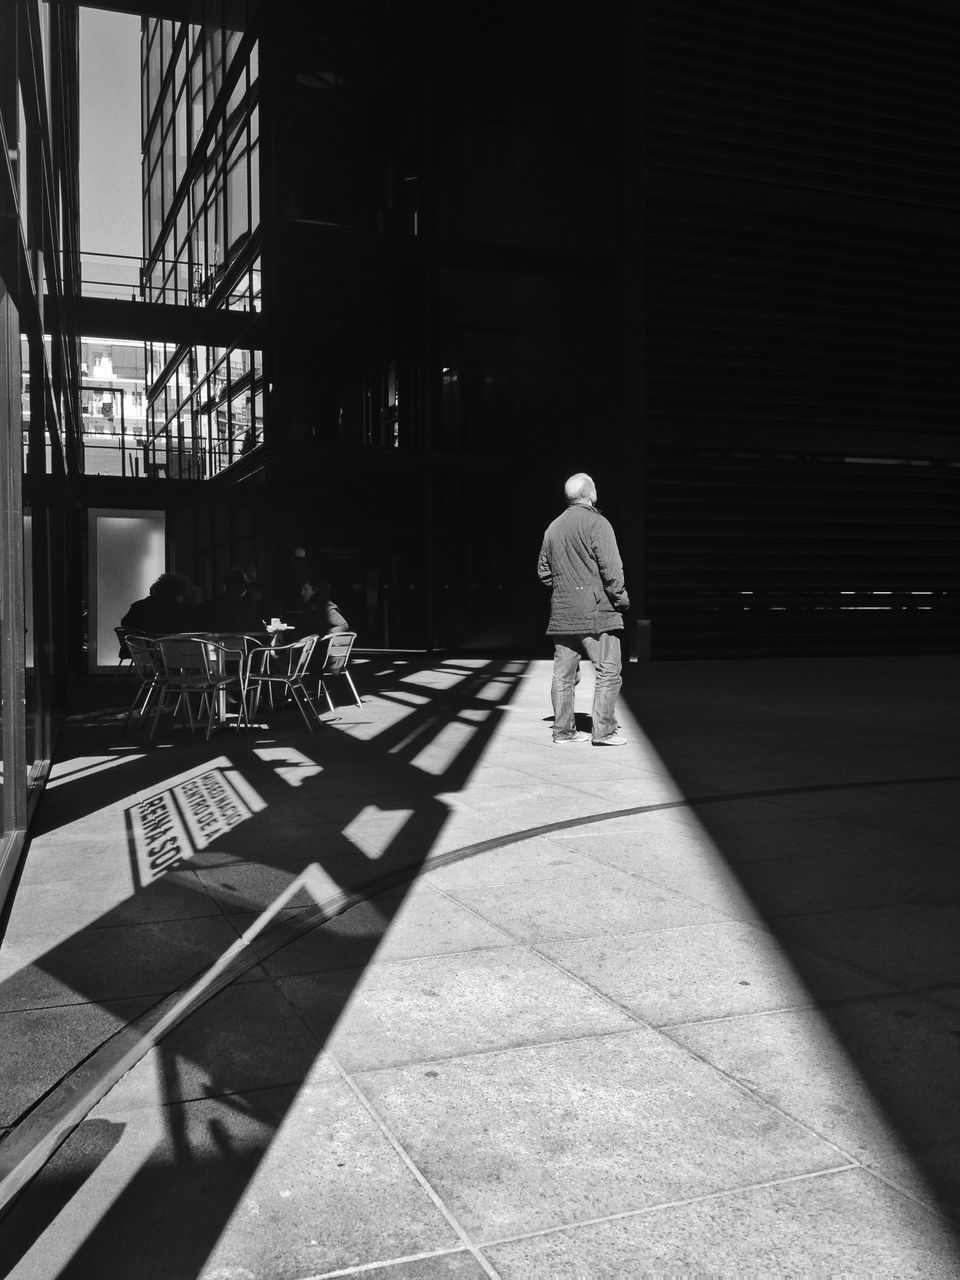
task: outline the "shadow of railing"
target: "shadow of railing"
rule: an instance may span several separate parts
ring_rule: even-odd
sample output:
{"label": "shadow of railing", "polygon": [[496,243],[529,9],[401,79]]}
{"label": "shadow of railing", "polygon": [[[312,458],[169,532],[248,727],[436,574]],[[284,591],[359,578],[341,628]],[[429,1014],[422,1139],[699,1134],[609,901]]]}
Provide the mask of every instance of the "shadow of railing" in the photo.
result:
{"label": "shadow of railing", "polygon": [[[56,1060],[67,1067],[22,1102],[0,1149],[62,1126],[44,1169],[11,1202],[3,1222],[0,1271],[8,1273],[123,1136],[121,1128],[76,1107],[68,1123],[64,1111],[78,1095],[100,1069],[97,1043],[65,1060],[60,1015],[66,1005],[94,1005],[109,1028],[147,1028],[120,1067],[154,1049],[163,1129],[144,1140],[149,1152],[57,1274],[63,1277],[126,1276],[133,1258],[138,1276],[197,1275],[317,1060],[357,982],[387,933],[451,813],[442,796],[464,786],[493,739],[526,664],[510,660],[437,664],[425,661],[371,665],[363,690],[394,702],[396,718],[378,731],[358,713],[347,723],[308,734],[299,726],[278,732],[220,733],[206,745],[187,735],[162,732],[152,744],[142,730],[121,740],[117,711],[78,716],[64,733],[59,755],[77,759],[41,802],[35,837],[52,837],[102,812],[124,810],[134,892],[11,975],[0,987],[2,1008],[38,1010],[32,1061]],[[309,972],[321,975],[308,1026],[265,1009],[260,1027],[243,1024],[250,963],[309,935]],[[226,952],[238,957],[226,976],[238,981],[213,987],[203,1019],[190,1021],[190,1003],[173,1039],[153,1034],[175,993],[190,993]],[[372,908],[317,933],[325,885],[341,907],[380,894]],[[284,910],[273,919],[269,946],[243,958],[245,930],[283,896]],[[350,834],[360,818],[371,811],[393,815],[383,839]],[[453,724],[460,742],[432,757],[432,772],[418,766],[417,759]],[[207,1120],[196,1129],[174,1103],[207,1099]],[[272,1033],[287,1050],[278,1074],[276,1046],[257,1042]],[[173,829],[179,845],[173,857],[156,854]],[[423,679],[410,706],[408,679]],[[115,766],[101,767],[121,741]]]}

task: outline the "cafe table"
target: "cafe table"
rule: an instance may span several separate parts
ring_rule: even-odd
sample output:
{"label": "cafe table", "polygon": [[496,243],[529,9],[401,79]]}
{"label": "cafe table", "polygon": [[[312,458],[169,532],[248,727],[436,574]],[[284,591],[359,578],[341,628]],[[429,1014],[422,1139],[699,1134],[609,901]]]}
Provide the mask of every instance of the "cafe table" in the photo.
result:
{"label": "cafe table", "polygon": [[[211,673],[217,676],[226,674],[228,670],[226,649],[243,655],[236,671],[238,675],[242,673],[243,660],[253,647],[276,642],[278,630],[271,628],[259,631],[212,631],[192,630],[166,634],[156,637],[157,641],[170,640],[196,640],[207,646],[206,654]],[[228,723],[227,695],[227,685],[219,685],[216,691],[217,704],[217,720],[221,726]]]}

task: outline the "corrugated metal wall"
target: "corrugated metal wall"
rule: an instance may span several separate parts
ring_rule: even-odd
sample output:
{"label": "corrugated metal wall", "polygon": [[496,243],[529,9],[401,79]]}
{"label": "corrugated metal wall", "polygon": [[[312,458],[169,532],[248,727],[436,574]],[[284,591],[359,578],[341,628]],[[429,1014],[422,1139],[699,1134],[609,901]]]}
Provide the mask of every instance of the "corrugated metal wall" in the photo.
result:
{"label": "corrugated metal wall", "polygon": [[960,463],[877,460],[853,457],[727,451],[652,449],[644,498],[649,520],[647,582],[656,656],[676,657],[834,653],[944,652],[955,649],[960,628]]}
{"label": "corrugated metal wall", "polygon": [[934,6],[804,2],[785,6],[723,0],[652,0],[647,13],[645,351],[645,569],[655,657],[947,650],[960,647],[960,437],[960,170],[956,150],[960,109],[960,20]]}

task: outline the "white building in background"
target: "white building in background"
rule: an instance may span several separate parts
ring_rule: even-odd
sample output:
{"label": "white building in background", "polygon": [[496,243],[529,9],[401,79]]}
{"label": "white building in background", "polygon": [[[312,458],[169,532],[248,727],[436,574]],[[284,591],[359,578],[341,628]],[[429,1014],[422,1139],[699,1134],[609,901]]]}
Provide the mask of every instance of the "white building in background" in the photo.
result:
{"label": "white building in background", "polygon": [[[146,428],[145,347],[141,340],[82,338],[80,342],[82,437],[85,474],[136,476],[144,473],[143,458]],[[23,339],[21,347],[21,392],[24,440],[30,423],[30,370],[27,343]]]}
{"label": "white building in background", "polygon": [[143,341],[87,338],[81,340],[81,395],[84,436],[115,436],[122,433],[141,438],[145,435],[146,416],[145,393],[145,353]]}

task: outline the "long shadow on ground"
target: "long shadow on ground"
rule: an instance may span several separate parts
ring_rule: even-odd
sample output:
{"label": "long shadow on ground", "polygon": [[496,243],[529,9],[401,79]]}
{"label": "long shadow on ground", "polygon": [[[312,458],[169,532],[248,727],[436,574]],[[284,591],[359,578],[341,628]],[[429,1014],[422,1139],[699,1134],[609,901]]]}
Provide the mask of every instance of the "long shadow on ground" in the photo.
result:
{"label": "long shadow on ground", "polygon": [[[277,734],[217,734],[208,745],[189,735],[163,733],[150,745],[144,727],[121,739],[116,712],[89,710],[74,717],[62,734],[57,757],[79,765],[42,799],[34,841],[48,849],[98,815],[126,816],[136,892],[7,978],[0,988],[0,1009],[31,1018],[31,1064],[41,1077],[23,1081],[1,1120],[13,1136],[35,1099],[96,1046],[97,1031],[64,1048],[62,1025],[82,1007],[83,1022],[113,1030],[207,969],[253,919],[311,865],[318,866],[332,890],[360,890],[392,880],[394,887],[372,910],[349,913],[314,937],[311,968],[337,976],[321,983],[306,1026],[278,1001],[265,1001],[256,1025],[243,1025],[266,982],[232,984],[158,1046],[161,1103],[210,1098],[206,1122],[187,1130],[179,1107],[167,1106],[151,1155],[132,1175],[59,1275],[77,1279],[127,1277],[132,1257],[140,1278],[197,1275],[238,1203],[362,974],[404,902],[407,887],[431,851],[450,813],[439,795],[462,788],[491,741],[525,664],[506,660],[443,664],[441,681],[432,679],[428,663],[383,664],[366,672],[363,691],[397,701],[397,720],[367,737],[330,725],[311,735],[285,711]],[[0,1273],[7,1274],[119,1140],[117,1127],[93,1118],[80,1125],[10,1209],[3,1222]],[[193,786],[169,806],[190,846],[187,856],[171,860],[148,856],[168,834],[143,822],[185,777]],[[404,816],[376,849],[346,835],[351,823],[369,811]],[[453,725],[460,745],[429,773],[414,762]],[[84,761],[100,761],[121,743],[143,757],[99,772],[85,772]],[[314,905],[311,894],[291,900],[285,918],[295,938],[297,910]],[[185,819],[184,794],[197,796],[197,779],[203,783],[193,825]],[[231,825],[218,824],[217,797],[228,795]],[[90,856],[84,836],[69,837]],[[204,845],[204,822],[216,838]]]}
{"label": "long shadow on ground", "polygon": [[[746,895],[806,985],[818,1010],[883,1113],[903,1152],[926,1179],[942,1211],[960,1223],[960,910],[960,750],[956,733],[955,658],[652,664],[628,696],[635,718],[683,792],[720,855],[718,862]],[[746,1084],[809,1122],[843,1123],[846,1099],[815,1102],[817,1067],[806,1082],[791,1056],[797,1019],[788,1014],[730,1020],[725,1028],[690,1033],[699,1050]],[[824,960],[863,977],[864,995],[841,997],[826,978]],[[866,1161],[909,1191],[912,1185],[896,1152],[861,1152]]]}

